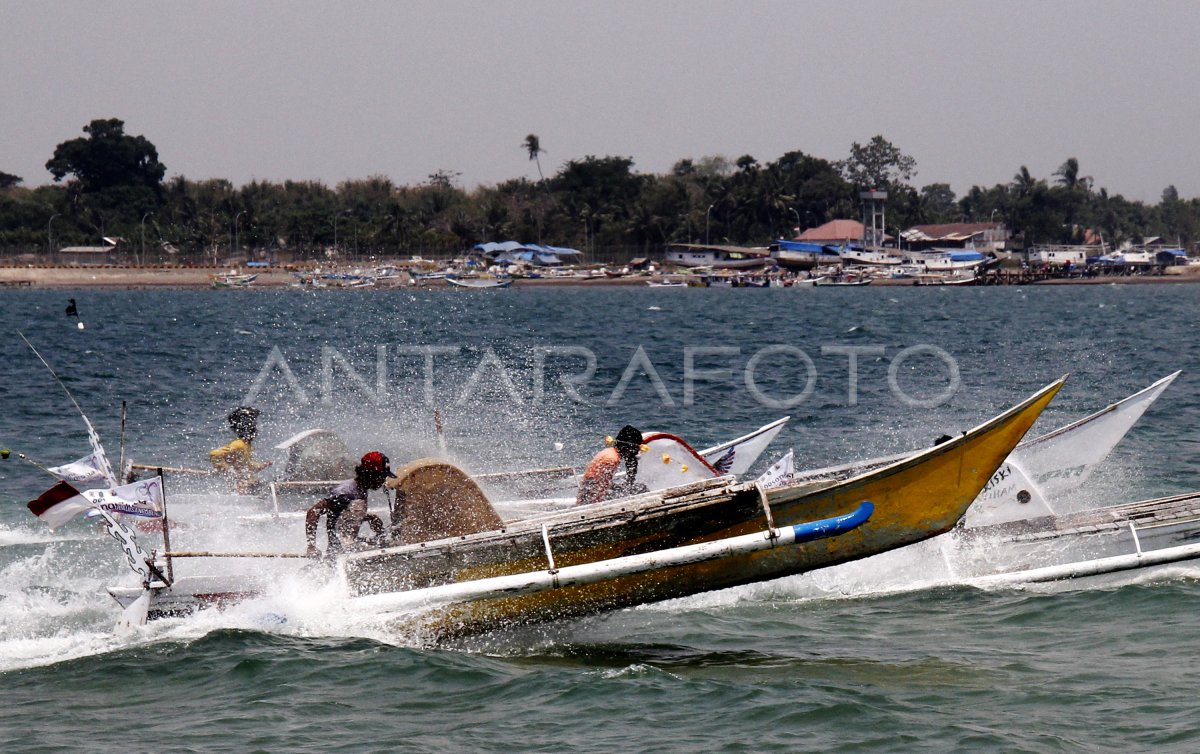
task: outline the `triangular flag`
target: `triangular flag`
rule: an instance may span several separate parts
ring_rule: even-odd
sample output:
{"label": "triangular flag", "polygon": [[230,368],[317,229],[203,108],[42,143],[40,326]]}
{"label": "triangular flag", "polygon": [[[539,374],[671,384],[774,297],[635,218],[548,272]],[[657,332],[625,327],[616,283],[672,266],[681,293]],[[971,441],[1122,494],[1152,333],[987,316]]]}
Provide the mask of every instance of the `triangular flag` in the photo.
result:
{"label": "triangular flag", "polygon": [[790,450],[756,480],[765,489],[785,486],[791,482],[794,477],[794,450]]}

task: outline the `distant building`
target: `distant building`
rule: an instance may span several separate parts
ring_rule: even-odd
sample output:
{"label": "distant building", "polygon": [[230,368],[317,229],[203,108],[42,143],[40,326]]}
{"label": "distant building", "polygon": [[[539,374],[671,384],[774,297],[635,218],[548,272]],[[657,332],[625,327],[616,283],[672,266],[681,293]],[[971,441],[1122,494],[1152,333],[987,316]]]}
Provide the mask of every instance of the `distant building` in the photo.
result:
{"label": "distant building", "polygon": [[958,223],[919,225],[911,227],[900,234],[902,240],[911,250],[919,250],[935,248],[970,248],[982,252],[996,252],[1004,250],[1011,235],[1003,223]]}
{"label": "distant building", "polygon": [[1092,259],[1098,259],[1102,251],[1100,247],[1085,245],[1036,245],[1025,250],[1025,261],[1032,265],[1038,265],[1061,266],[1069,264],[1082,266]]}
{"label": "distant building", "polygon": [[126,239],[118,237],[102,237],[103,245],[97,246],[79,246],[63,247],[57,250],[65,254],[92,255],[103,255],[116,251],[123,245],[127,243]]}

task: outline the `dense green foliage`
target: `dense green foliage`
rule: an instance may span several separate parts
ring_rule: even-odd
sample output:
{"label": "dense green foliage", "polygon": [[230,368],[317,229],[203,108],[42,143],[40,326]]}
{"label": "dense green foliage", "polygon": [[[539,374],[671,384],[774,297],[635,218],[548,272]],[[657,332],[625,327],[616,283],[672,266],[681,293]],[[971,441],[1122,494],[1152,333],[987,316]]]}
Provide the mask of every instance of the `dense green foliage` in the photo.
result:
{"label": "dense green foliage", "polygon": [[100,236],[122,236],[139,248],[144,238],[148,262],[164,257],[166,248],[176,259],[212,258],[285,249],[298,256],[315,256],[334,248],[351,255],[455,254],[481,241],[510,239],[576,247],[605,258],[655,253],[668,243],[703,242],[759,245],[831,219],[859,217],[858,191],[872,187],[889,191],[887,223],[890,233],[921,223],[1004,221],[1026,244],[1081,242],[1087,229],[1099,232],[1110,245],[1154,234],[1186,243],[1200,239],[1200,199],[1183,200],[1171,185],[1156,206],[1095,189],[1074,158],[1068,158],[1050,180],[1036,178],[1022,165],[1011,182],[990,187],[974,186],[960,199],[947,184],[911,185],[917,162],[879,135],[865,145],[853,144],[847,158],[836,162],[794,150],[764,164],[752,156],[683,158],[666,175],[640,174],[629,156],[591,156],[565,161],[553,175],[543,176],[540,158],[545,152],[537,135],[529,133],[519,147],[538,168],[537,182],[519,178],[466,191],[456,183],[459,173],[440,170],[418,186],[398,186],[382,175],[344,182],[332,189],[319,182],[253,182],[237,188],[225,180],[192,181],[180,175],[163,181],[166,169],[148,138],[126,134],[120,119],[95,120],[83,129],[88,136],[61,143],[46,164],[55,184],[25,188],[20,177],[0,172],[0,247],[9,253],[45,251],[52,245],[96,244]]}

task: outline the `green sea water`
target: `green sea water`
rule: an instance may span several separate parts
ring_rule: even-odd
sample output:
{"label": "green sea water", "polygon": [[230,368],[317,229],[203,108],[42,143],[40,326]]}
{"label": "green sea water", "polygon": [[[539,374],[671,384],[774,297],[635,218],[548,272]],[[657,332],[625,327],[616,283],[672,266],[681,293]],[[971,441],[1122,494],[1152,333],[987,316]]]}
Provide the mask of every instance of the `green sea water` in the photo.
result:
{"label": "green sea water", "polygon": [[[179,466],[203,465],[205,451],[227,441],[222,417],[249,397],[263,411],[259,453],[278,460],[273,444],[307,427],[334,428],[356,453],[381,448],[397,463],[438,451],[432,411],[443,414],[448,452],[473,472],[583,464],[622,424],[672,431],[699,447],[725,441],[787,414],[793,418],[754,470],[794,447],[799,466],[815,466],[905,450],[974,426],[1066,372],[1072,377],[1034,432],[1062,426],[1181,368],[1185,371],[1069,504],[1078,507],[1126,502],[1200,487],[1197,438],[1197,289],[1187,284],[985,289],[515,289],[504,291],[3,291],[0,444],[15,452],[0,467],[0,745],[13,752],[757,751],[1196,751],[1195,609],[1200,569],[1186,565],[1087,585],[982,590],[951,586],[907,592],[792,578],[563,623],[531,626],[437,645],[336,617],[321,595],[294,589],[242,608],[165,621],[125,636],[112,630],[118,612],[103,586],[127,580],[115,549],[80,521],[52,534],[24,508],[51,480],[15,453],[42,463],[65,463],[89,452],[82,421],[62,390],[15,333],[22,331],[62,376],[114,456]],[[68,297],[76,298],[85,330],[62,314]],[[121,401],[128,416],[121,444]],[[189,482],[167,477],[174,492]]]}

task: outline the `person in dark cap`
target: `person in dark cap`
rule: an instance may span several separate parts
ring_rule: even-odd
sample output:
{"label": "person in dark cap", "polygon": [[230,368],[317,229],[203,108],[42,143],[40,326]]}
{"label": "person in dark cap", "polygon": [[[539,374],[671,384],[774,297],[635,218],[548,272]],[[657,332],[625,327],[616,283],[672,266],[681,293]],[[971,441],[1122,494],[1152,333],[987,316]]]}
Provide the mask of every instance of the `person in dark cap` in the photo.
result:
{"label": "person in dark cap", "polygon": [[320,517],[324,514],[326,518],[327,544],[326,556],[331,556],[351,548],[359,539],[359,531],[363,523],[368,523],[374,534],[376,542],[381,542],[384,532],[384,526],[381,518],[367,511],[367,496],[369,491],[381,488],[388,478],[394,478],[395,474],[391,471],[389,459],[379,451],[372,451],[364,454],[355,470],[355,477],[335,485],[327,496],[318,501],[307,511],[305,519],[305,531],[308,557],[318,557],[320,553],[316,545],[316,534]]}
{"label": "person in dark cap", "polygon": [[225,476],[234,490],[239,494],[252,494],[263,485],[257,473],[270,466],[271,462],[263,462],[253,458],[253,441],[257,434],[257,420],[260,412],[255,408],[243,406],[235,409],[228,415],[227,421],[236,438],[228,444],[209,453],[209,460],[215,471]]}
{"label": "person in dark cap", "polygon": [[[590,504],[635,493],[638,489],[636,478],[638,467],[638,456],[642,448],[642,432],[630,425],[626,425],[620,431],[610,447],[606,447],[595,455],[584,473],[577,495],[576,503],[580,505]],[[614,485],[613,480],[623,461],[626,471],[625,480],[620,484]]]}

